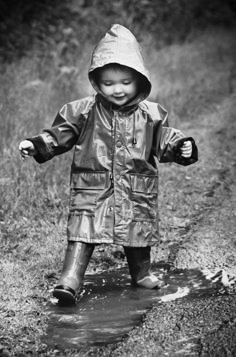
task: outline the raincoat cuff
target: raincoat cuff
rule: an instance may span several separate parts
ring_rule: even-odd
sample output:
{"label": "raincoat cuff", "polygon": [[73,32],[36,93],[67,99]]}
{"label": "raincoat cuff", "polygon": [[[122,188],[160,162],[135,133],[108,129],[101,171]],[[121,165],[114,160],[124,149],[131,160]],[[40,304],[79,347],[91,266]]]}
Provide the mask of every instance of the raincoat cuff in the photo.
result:
{"label": "raincoat cuff", "polygon": [[[175,143],[174,150],[174,160],[175,162],[184,166],[190,165],[198,161],[198,149],[194,140],[192,137],[185,137],[180,139]],[[191,157],[187,158],[186,158],[181,155],[181,148],[184,143],[184,142],[189,141],[192,143],[192,153]]]}
{"label": "raincoat cuff", "polygon": [[48,146],[43,139],[41,135],[26,139],[32,142],[35,148],[36,152],[35,156],[34,154],[34,159],[39,163],[43,163],[47,161],[53,157],[53,156],[48,147]]}

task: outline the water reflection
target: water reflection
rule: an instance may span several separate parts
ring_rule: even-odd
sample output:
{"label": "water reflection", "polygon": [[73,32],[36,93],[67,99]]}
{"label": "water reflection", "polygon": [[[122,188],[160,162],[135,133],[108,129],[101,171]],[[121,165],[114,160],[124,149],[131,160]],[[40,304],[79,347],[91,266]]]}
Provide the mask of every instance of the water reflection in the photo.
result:
{"label": "water reflection", "polygon": [[172,270],[165,266],[161,267],[156,266],[153,270],[158,276],[162,275],[166,285],[161,290],[149,290],[141,288],[132,287],[130,283],[130,278],[127,269],[121,269],[111,272],[104,272],[100,274],[86,276],[84,293],[77,305],[72,307],[61,307],[56,304],[50,303],[48,307],[48,312],[50,316],[49,321],[47,335],[43,339],[46,344],[53,347],[61,348],[81,348],[91,346],[98,346],[117,342],[129,332],[134,326],[138,324],[147,310],[155,303],[162,303],[186,296],[215,294],[220,288],[219,279],[212,280],[206,277],[201,271],[195,270]]}

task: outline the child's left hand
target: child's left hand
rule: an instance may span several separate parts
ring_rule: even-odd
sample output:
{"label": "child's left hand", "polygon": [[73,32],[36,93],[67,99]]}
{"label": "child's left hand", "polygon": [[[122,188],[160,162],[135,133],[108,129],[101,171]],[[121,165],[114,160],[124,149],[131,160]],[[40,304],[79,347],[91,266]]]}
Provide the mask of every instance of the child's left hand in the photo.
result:
{"label": "child's left hand", "polygon": [[187,140],[189,141],[185,141],[181,147],[180,149],[181,155],[182,157],[187,158],[191,157],[192,153],[192,145],[191,141]]}

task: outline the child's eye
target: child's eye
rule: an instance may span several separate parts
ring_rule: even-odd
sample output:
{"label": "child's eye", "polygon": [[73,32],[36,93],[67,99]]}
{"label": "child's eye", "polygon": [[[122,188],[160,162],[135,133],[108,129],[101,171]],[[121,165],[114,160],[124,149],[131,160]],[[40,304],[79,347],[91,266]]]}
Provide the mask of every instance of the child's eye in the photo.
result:
{"label": "child's eye", "polygon": [[103,85],[107,86],[111,86],[112,84],[113,83],[109,81],[105,81],[104,83],[103,81]]}
{"label": "child's eye", "polygon": [[123,81],[124,86],[125,85],[127,85],[131,84],[131,81],[130,80],[125,80],[127,81]]}

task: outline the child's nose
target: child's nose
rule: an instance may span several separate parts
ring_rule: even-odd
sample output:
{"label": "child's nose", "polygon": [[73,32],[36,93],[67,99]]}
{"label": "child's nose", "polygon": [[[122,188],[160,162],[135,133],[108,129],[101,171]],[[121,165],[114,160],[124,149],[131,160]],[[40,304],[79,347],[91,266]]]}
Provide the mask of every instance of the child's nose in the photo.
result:
{"label": "child's nose", "polygon": [[122,92],[122,86],[120,84],[116,84],[114,88],[114,93],[118,94]]}

